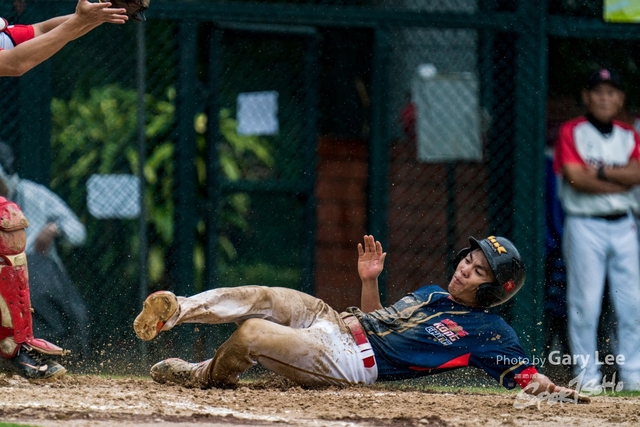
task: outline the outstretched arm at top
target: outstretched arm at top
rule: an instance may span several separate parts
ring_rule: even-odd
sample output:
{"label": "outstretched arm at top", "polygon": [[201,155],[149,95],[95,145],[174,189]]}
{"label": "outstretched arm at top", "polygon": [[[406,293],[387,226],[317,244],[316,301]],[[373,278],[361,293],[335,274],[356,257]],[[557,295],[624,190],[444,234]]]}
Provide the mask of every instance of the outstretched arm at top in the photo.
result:
{"label": "outstretched arm at top", "polygon": [[358,243],[358,251],[359,255],[358,262],[358,272],[362,282],[361,299],[361,310],[367,313],[383,308],[380,299],[378,282],[378,278],[384,267],[384,261],[386,257],[386,253],[382,251],[382,247],[380,241],[375,241],[373,236],[369,235],[364,235],[364,247],[362,243]]}
{"label": "outstretched arm at top", "polygon": [[34,38],[42,35],[47,33],[57,27],[61,24],[65,22],[73,16],[73,14],[68,14],[70,15],[66,15],[52,18],[48,20],[38,23],[32,25],[34,32]]}
{"label": "outstretched arm at top", "polygon": [[71,15],[52,19],[34,26],[34,38],[18,45],[14,49],[0,51],[0,76],[20,76],[56,53],[70,41],[82,36],[103,23],[112,23],[123,24],[128,18],[125,14],[125,9],[119,8],[110,8],[111,3],[91,3],[87,0],[78,0],[75,13]]}
{"label": "outstretched arm at top", "polygon": [[82,19],[83,25],[78,31],[74,38],[77,38],[82,36],[104,23],[123,24],[129,19],[124,8],[111,8],[112,3],[105,1],[98,3],[92,3],[87,0],[78,0],[75,15]]}

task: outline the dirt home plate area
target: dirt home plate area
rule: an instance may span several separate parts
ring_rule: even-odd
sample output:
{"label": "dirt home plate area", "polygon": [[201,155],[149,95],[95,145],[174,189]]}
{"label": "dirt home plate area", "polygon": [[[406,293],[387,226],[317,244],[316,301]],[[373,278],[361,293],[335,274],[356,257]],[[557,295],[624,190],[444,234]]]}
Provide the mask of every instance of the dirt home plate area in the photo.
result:
{"label": "dirt home plate area", "polygon": [[382,384],[366,387],[303,389],[274,377],[243,383],[235,390],[189,389],[174,385],[161,385],[145,378],[133,378],[68,375],[57,382],[45,384],[32,384],[18,377],[0,376],[0,423],[11,423],[35,426],[183,426],[216,427],[247,426],[400,426],[452,426],[545,426],[549,425],[574,426],[640,426],[640,396],[627,397],[607,395],[593,396],[591,404],[553,403],[525,404],[523,409],[514,407],[514,402],[519,402],[517,392],[477,391],[462,389],[447,391],[425,387],[425,391]]}

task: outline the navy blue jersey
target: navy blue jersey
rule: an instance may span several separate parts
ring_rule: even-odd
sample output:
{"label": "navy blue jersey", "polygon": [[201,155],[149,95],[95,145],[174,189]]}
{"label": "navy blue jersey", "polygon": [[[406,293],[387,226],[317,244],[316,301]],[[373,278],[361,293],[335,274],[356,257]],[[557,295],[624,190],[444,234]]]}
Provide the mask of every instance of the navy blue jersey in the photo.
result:
{"label": "navy blue jersey", "polygon": [[482,369],[506,388],[512,389],[517,384],[515,375],[535,372],[524,352],[513,329],[500,317],[483,309],[462,305],[452,300],[449,294],[437,285],[428,285],[408,294],[392,306],[366,314],[356,308],[348,309],[358,317],[364,328],[374,351],[378,368],[378,380],[394,380],[434,374],[469,365]]}

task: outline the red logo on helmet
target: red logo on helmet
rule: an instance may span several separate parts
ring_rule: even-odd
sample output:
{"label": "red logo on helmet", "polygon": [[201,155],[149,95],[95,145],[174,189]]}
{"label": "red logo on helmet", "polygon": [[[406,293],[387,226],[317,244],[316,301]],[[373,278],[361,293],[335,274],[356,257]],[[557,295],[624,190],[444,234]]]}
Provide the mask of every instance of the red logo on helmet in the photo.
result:
{"label": "red logo on helmet", "polygon": [[508,280],[503,286],[504,288],[508,293],[514,290],[516,286],[513,280]]}

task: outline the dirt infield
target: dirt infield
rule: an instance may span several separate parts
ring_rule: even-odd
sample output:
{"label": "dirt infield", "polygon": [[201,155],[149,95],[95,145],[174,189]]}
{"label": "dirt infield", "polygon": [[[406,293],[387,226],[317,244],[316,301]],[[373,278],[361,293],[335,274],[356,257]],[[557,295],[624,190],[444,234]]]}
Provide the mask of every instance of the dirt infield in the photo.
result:
{"label": "dirt infield", "polygon": [[437,390],[417,391],[384,386],[337,388],[306,390],[273,377],[244,384],[234,390],[197,390],[157,384],[148,379],[68,375],[60,381],[46,384],[32,384],[20,378],[0,376],[0,420],[39,426],[149,426],[153,425],[174,426],[196,425],[200,427],[263,426],[400,426],[442,427],[447,426],[541,426],[551,424],[569,426],[607,426],[612,425],[635,426],[640,424],[640,397],[624,397],[608,395],[594,396],[590,405],[542,402],[519,409],[513,406],[518,400],[516,392],[458,390],[450,392]]}

